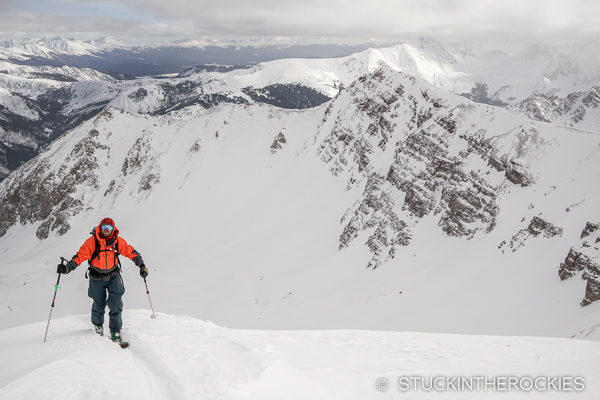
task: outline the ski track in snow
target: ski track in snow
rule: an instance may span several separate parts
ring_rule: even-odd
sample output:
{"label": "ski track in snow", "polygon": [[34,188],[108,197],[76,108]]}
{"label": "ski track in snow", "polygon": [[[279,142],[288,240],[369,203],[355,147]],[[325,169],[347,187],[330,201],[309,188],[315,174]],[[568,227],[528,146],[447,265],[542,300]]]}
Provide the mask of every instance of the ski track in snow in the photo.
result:
{"label": "ski track in snow", "polygon": [[132,334],[128,337],[134,338],[135,346],[130,346],[124,350],[128,351],[133,361],[143,372],[147,385],[151,389],[147,391],[147,399],[184,399],[185,386],[178,378],[176,374],[171,371],[169,366],[161,361],[157,354],[152,348],[152,346],[137,335]]}
{"label": "ski track in snow", "polygon": [[[342,399],[347,400],[382,399],[561,399],[570,398],[596,400],[600,392],[600,373],[597,368],[600,343],[593,341],[530,337],[440,334],[347,330],[315,331],[268,331],[229,329],[189,317],[161,314],[157,320],[150,319],[148,310],[129,310],[125,312],[123,337],[131,340],[129,348],[122,349],[105,337],[98,337],[90,328],[89,315],[61,318],[52,321],[47,343],[42,342],[45,321],[0,331],[0,353],[7,368],[0,369],[0,399],[146,399],[222,399],[226,400],[283,399]],[[586,387],[582,392],[450,392],[399,391],[394,383],[398,376],[584,376]],[[375,379],[386,378],[392,384],[386,392],[375,389]]]}

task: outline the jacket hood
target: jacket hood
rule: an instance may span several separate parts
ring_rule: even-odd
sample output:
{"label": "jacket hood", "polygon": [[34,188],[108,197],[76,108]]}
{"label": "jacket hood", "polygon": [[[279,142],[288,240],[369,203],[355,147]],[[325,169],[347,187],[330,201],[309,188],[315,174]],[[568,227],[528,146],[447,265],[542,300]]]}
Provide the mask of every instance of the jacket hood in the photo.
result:
{"label": "jacket hood", "polygon": [[[97,227],[96,227],[95,231],[97,238],[103,240],[107,240],[107,241],[114,237],[118,235],[119,232],[113,220],[112,219],[107,217],[108,218],[103,218]],[[110,236],[106,238],[102,237],[101,232],[101,226],[105,224],[110,224],[114,228]]]}

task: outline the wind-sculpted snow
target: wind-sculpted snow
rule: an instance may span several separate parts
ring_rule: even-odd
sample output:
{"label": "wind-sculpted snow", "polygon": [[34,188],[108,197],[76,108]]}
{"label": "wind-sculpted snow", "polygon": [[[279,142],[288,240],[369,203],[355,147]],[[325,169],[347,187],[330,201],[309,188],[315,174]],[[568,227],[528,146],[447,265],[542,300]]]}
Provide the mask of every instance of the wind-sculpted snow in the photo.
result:
{"label": "wind-sculpted snow", "polygon": [[[124,312],[123,337],[131,342],[125,351],[106,338],[96,335],[91,328],[86,314],[52,319],[46,343],[42,342],[45,321],[0,331],[0,348],[5,364],[0,373],[0,397],[10,399],[54,398],[87,399],[117,398],[122,399],[184,399],[217,398],[225,400],[260,399],[285,399],[296,400],[341,398],[351,400],[379,399],[387,395],[420,399],[447,397],[473,399],[508,395],[520,399],[545,399],[553,395],[591,400],[600,394],[599,373],[590,354],[600,351],[600,343],[582,340],[535,337],[474,335],[339,329],[335,330],[259,330],[226,328],[207,321],[180,315],[160,313],[157,319],[151,319],[147,310],[137,309]],[[493,377],[523,379],[523,384],[515,385],[512,390],[477,385],[461,390],[457,380],[462,379],[474,382],[485,377],[492,383]],[[433,378],[440,379],[435,390],[425,390],[418,386],[400,390],[399,377],[421,379],[427,388]],[[560,390],[557,379],[565,380],[568,389]],[[445,388],[443,378],[453,378],[454,383]],[[537,378],[537,389],[533,390],[528,382]],[[552,377],[554,385],[545,386]]]}

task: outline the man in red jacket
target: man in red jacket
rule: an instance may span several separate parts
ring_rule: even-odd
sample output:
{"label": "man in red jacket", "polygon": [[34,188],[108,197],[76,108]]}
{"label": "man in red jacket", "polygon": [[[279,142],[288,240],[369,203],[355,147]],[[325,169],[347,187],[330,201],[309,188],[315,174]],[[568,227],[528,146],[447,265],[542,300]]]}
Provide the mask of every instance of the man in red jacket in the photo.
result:
{"label": "man in red jacket", "polygon": [[69,273],[82,263],[87,260],[89,264],[89,281],[88,296],[93,299],[93,303],[90,316],[96,332],[102,336],[105,310],[105,305],[109,306],[109,325],[112,340],[120,340],[120,332],[122,325],[121,315],[123,306],[122,299],[125,290],[120,271],[120,263],[118,255],[123,255],[131,259],[140,270],[140,275],[144,278],[148,275],[148,271],[140,254],[122,238],[118,236],[119,232],[111,218],[104,218],[93,231],[91,237],[87,239],[73,258],[65,264],[58,264],[57,273]]}

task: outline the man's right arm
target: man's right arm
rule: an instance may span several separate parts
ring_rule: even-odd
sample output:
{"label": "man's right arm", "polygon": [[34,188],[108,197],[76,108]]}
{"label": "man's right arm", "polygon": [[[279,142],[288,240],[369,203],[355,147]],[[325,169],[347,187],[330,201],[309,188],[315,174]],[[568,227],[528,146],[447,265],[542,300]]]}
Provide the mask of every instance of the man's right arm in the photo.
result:
{"label": "man's right arm", "polygon": [[78,266],[84,261],[89,259],[92,255],[95,248],[95,242],[94,237],[89,237],[80,248],[76,255],[74,255],[72,259],[65,264],[62,263],[57,265],[57,273],[62,273],[67,274],[73,270]]}
{"label": "man's right arm", "polygon": [[95,241],[93,236],[90,236],[84,243],[76,254],[72,259],[78,266],[83,262],[90,259],[95,249]]}

